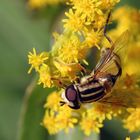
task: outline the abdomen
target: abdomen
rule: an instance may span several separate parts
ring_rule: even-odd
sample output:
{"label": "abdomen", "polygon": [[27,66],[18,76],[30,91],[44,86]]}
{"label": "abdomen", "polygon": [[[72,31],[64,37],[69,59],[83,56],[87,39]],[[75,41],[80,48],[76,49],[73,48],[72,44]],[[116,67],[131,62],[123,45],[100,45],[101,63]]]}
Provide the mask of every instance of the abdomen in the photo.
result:
{"label": "abdomen", "polygon": [[94,81],[93,79],[93,81],[84,85],[77,85],[77,87],[79,94],[79,98],[82,103],[87,103],[94,102],[102,98],[105,94],[105,90],[103,86],[96,80]]}

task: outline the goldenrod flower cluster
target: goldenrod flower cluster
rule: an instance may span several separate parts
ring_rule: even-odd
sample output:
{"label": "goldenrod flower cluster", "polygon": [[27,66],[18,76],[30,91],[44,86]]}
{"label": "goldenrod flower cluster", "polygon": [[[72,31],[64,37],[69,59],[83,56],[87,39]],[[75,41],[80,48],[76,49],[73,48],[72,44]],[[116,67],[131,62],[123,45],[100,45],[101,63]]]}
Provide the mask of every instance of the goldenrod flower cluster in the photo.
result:
{"label": "goldenrod flower cluster", "polygon": [[43,119],[43,126],[47,128],[50,134],[55,134],[62,130],[63,130],[67,133],[70,128],[74,128],[74,126],[79,124],[81,128],[81,130],[83,130],[86,135],[90,135],[93,132],[99,133],[100,132],[100,128],[103,127],[103,121],[106,119],[112,119],[112,117],[117,115],[121,113],[119,109],[110,105],[98,103],[95,103],[90,106],[90,108],[88,108],[84,106],[82,106],[80,110],[74,110],[70,108],[66,105],[62,106],[60,106],[61,97],[60,96],[62,91],[58,91],[60,92],[55,92],[51,93],[48,97],[45,105],[44,106],[46,109],[45,115]]}
{"label": "goldenrod flower cluster", "polygon": [[[140,51],[140,11],[137,9],[126,6],[125,6],[116,10],[113,14],[113,19],[117,21],[117,27],[109,33],[112,38],[116,38],[122,31],[128,29],[130,32],[130,36],[129,41],[126,47],[125,54],[125,56],[123,53],[123,57],[125,60],[123,67],[123,74],[120,80],[116,86],[113,92],[114,96],[113,98],[110,98],[110,102],[114,102],[115,101],[124,105],[124,108],[127,107],[127,109],[123,109],[122,114],[125,113],[123,114],[125,115],[121,116],[124,123],[124,127],[128,129],[131,132],[140,131],[140,82],[140,75],[139,71],[140,67],[140,61],[139,63],[140,57],[139,53]],[[126,54],[126,59],[125,57]]]}
{"label": "goldenrod flower cluster", "polygon": [[[44,52],[40,54],[36,54],[35,50],[34,48],[33,53],[30,52],[28,58],[29,56],[29,64],[31,64],[31,68],[29,71],[30,74],[32,68],[34,68],[39,74],[39,83],[42,83],[44,87],[51,87],[55,85],[60,86],[59,84],[62,82],[64,83],[68,83],[75,80],[77,77],[77,73],[82,70],[84,70],[84,68],[79,63],[79,61],[83,61],[82,62],[87,64],[88,63],[84,60],[90,48],[95,47],[95,46],[99,48],[99,43],[100,43],[103,36],[103,29],[109,12],[113,7],[114,4],[118,2],[118,0],[108,1],[108,3],[106,1],[89,0],[85,0],[77,1],[71,0],[68,4],[73,6],[68,10],[70,11],[65,13],[67,17],[68,18],[63,20],[64,24],[64,30],[62,34],[54,33],[55,41],[51,51],[49,52]],[[58,79],[62,80],[60,81],[56,80]],[[108,8],[110,6],[110,9]]]}
{"label": "goldenrod flower cluster", "polygon": [[54,134],[60,132],[58,131],[65,130],[63,131],[68,132],[69,128],[73,128],[74,126],[78,121],[78,119],[74,116],[73,115],[73,110],[71,109],[67,106],[60,107],[59,103],[60,103],[61,98],[60,97],[60,93],[56,92],[54,92],[48,96],[47,101],[44,107],[46,108],[46,110],[45,115],[43,120],[43,124],[48,130],[50,134]]}
{"label": "goldenrod flower cluster", "polygon": [[[106,97],[100,102],[84,105],[78,110],[73,110],[66,105],[60,106],[61,97],[62,89],[49,94],[45,106],[46,110],[42,125],[47,128],[50,134],[55,134],[62,130],[66,132],[71,128],[72,128],[76,125],[80,125],[80,127],[86,135],[90,135],[93,131],[99,133],[105,119],[111,119],[114,117],[120,117],[123,121],[125,127],[131,131],[137,130],[140,125],[139,121],[140,113],[139,108],[140,104],[139,93],[140,89],[139,84],[139,74],[138,70],[140,67],[139,59],[140,37],[140,26],[139,28],[140,20],[140,15],[139,11],[128,7],[120,8],[113,13],[113,19],[117,21],[117,27],[109,32],[112,39],[116,39],[121,33],[127,29],[129,30],[131,34],[130,41],[127,45],[126,62],[123,66],[123,75],[119,81],[116,85],[113,91],[110,95]],[[102,41],[104,37],[103,33],[103,29],[105,25],[106,19],[110,11],[120,0],[71,0],[66,3],[72,7],[65,14],[67,18],[63,19],[64,27],[63,33],[59,34],[58,33],[54,33],[55,42],[54,43],[51,52],[43,52],[39,54],[36,53],[35,49],[33,49],[33,53],[30,52],[28,56],[30,66],[29,74],[33,68],[39,74],[39,78],[38,83],[43,85],[43,87],[56,87],[60,88],[73,82],[80,77],[80,71],[86,70],[79,62],[87,64],[86,57],[91,48],[94,47],[100,48],[101,41],[107,46],[107,42]],[[132,121],[136,121],[135,122],[132,128]]]}

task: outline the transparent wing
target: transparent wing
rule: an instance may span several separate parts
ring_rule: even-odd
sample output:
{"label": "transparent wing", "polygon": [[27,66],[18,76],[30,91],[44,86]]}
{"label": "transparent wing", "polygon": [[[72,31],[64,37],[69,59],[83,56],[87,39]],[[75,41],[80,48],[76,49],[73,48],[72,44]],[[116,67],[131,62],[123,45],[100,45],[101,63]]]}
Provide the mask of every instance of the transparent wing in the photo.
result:
{"label": "transparent wing", "polygon": [[[127,42],[128,42],[129,34],[128,30],[127,30],[120,35],[120,36],[111,47],[111,48],[106,49],[105,53],[104,51],[103,54],[102,53],[101,58],[97,64],[94,70],[94,75],[96,76],[100,71],[100,73],[103,72],[101,73],[105,72],[103,73],[107,72],[111,72],[112,74],[112,70],[114,71],[118,70],[117,69],[114,59],[120,59],[121,58],[121,54],[118,52],[123,48],[125,47]],[[118,60],[118,61],[119,62],[121,60]]]}
{"label": "transparent wing", "polygon": [[112,46],[113,47],[111,47],[114,53],[119,54],[119,52],[122,48],[126,46],[127,42],[129,41],[129,37],[130,35],[128,30],[127,30],[123,32],[115,42]]}
{"label": "transparent wing", "polygon": [[[120,61],[119,57],[113,55],[109,61],[104,65],[100,71],[102,73],[108,73],[113,75],[117,75],[117,74],[119,70],[117,66],[115,60],[116,62],[116,59],[119,64],[119,66],[121,62]],[[117,59],[118,59],[119,60],[117,60]]]}
{"label": "transparent wing", "polygon": [[124,88],[124,87],[122,84],[121,87],[119,82],[118,86],[115,86],[115,87],[111,93],[106,95],[106,96],[99,101],[100,102],[102,103],[114,105],[128,108],[133,108],[140,107],[140,88],[138,87],[134,89],[132,88]]}

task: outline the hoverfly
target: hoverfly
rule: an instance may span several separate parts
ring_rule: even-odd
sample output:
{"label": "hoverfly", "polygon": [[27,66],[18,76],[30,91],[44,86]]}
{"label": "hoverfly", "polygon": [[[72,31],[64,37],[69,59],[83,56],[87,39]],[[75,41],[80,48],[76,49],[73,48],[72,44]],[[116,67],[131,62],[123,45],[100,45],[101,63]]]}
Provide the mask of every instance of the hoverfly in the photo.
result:
{"label": "hoverfly", "polygon": [[62,95],[64,102],[68,104],[68,106],[74,109],[79,109],[81,103],[89,103],[93,102],[98,101],[111,91],[115,84],[117,80],[121,75],[122,73],[121,60],[118,54],[116,53],[125,45],[128,35],[128,31],[125,31],[116,41],[111,47],[112,48],[107,48],[101,51],[101,57],[95,68],[89,75],[82,78],[81,78],[80,82],[76,84],[72,84],[67,87]]}
{"label": "hoverfly", "polygon": [[[124,47],[127,41],[129,35],[127,29],[126,31],[122,33],[118,39],[117,39],[114,44],[113,42],[110,48],[103,48],[101,52],[101,56],[94,70],[87,76],[82,77],[79,83],[68,85],[70,86],[67,86],[64,93],[62,93],[62,97],[63,101],[60,103],[64,104],[66,103],[70,108],[75,109],[79,109],[81,104],[86,103],[91,103],[96,101],[100,101],[106,95],[111,92],[118,78],[121,76],[122,72],[122,68],[120,56],[118,54],[119,50]],[[111,42],[110,38],[105,34],[105,37],[109,40],[107,41]],[[106,30],[106,26],[104,30],[105,32]],[[108,17],[107,21],[107,23],[109,19]]]}

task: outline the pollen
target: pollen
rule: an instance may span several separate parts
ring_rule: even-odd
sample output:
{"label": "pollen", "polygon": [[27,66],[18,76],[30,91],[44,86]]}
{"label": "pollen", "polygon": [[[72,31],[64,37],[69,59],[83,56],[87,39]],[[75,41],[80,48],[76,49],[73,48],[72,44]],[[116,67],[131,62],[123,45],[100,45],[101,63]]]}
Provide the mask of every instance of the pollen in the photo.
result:
{"label": "pollen", "polygon": [[60,107],[59,103],[60,104],[61,97],[60,99],[60,93],[55,91],[56,92],[52,92],[48,97],[45,105],[43,106],[46,108],[50,108],[55,111],[58,111]]}
{"label": "pollen", "polygon": [[129,110],[128,108],[128,112],[131,114],[124,120],[124,127],[128,129],[130,132],[139,131],[140,129],[140,108],[135,108],[137,109],[130,108]]}
{"label": "pollen", "polygon": [[44,61],[48,59],[48,53],[45,52],[44,54],[44,52],[40,54],[36,54],[36,51],[34,47],[33,49],[33,53],[29,52],[28,58],[29,60],[29,64],[31,64],[31,67],[28,72],[29,74],[33,68],[37,71],[39,71],[40,65],[41,65],[45,62]]}
{"label": "pollen", "polygon": [[94,30],[90,30],[92,31],[85,32],[86,39],[85,42],[87,45],[88,46],[92,47],[93,45],[97,47],[98,48],[100,48],[99,45],[98,45],[101,39],[102,33],[97,31],[95,32]]}
{"label": "pollen", "polygon": [[42,123],[45,128],[47,128],[48,131],[51,135],[56,133],[59,132],[59,126],[58,128],[56,121],[55,114],[52,110],[51,112],[48,110],[46,110],[44,118]]}
{"label": "pollen", "polygon": [[89,136],[92,132],[100,133],[98,132],[100,132],[100,128],[104,126],[103,125],[102,123],[98,121],[99,120],[91,115],[89,114],[91,113],[83,113],[81,122],[80,123],[81,129],[84,131],[85,135]]}
{"label": "pollen", "polygon": [[84,20],[81,18],[78,17],[80,16],[79,13],[74,13],[72,9],[70,9],[69,12],[67,12],[65,13],[68,18],[69,19],[65,19],[63,20],[64,24],[64,28],[66,28],[68,30],[75,32],[79,31],[79,32],[84,29]]}
{"label": "pollen", "polygon": [[79,121],[74,117],[72,117],[72,110],[68,107],[64,106],[64,108],[61,108],[61,109],[59,113],[56,118],[58,124],[61,129],[62,129],[67,133],[68,133],[70,128],[74,128],[74,125]]}
{"label": "pollen", "polygon": [[47,65],[42,65],[39,70],[39,77],[38,84],[43,84],[44,89],[46,87],[52,87],[53,80],[52,82],[51,78],[51,76],[50,72],[51,74],[50,69]]}
{"label": "pollen", "polygon": [[[83,0],[79,1],[78,2],[76,1],[72,1],[74,5],[73,9],[77,9],[78,13],[81,13],[82,14],[81,18],[82,16],[82,20],[83,18],[87,24],[88,22],[90,25],[92,20],[93,22],[93,19],[96,17],[94,17],[96,13],[97,12],[102,14],[102,12],[99,8],[98,10],[99,5],[100,7],[101,1],[97,2],[94,1],[96,0]],[[87,22],[86,20],[87,18]]]}

